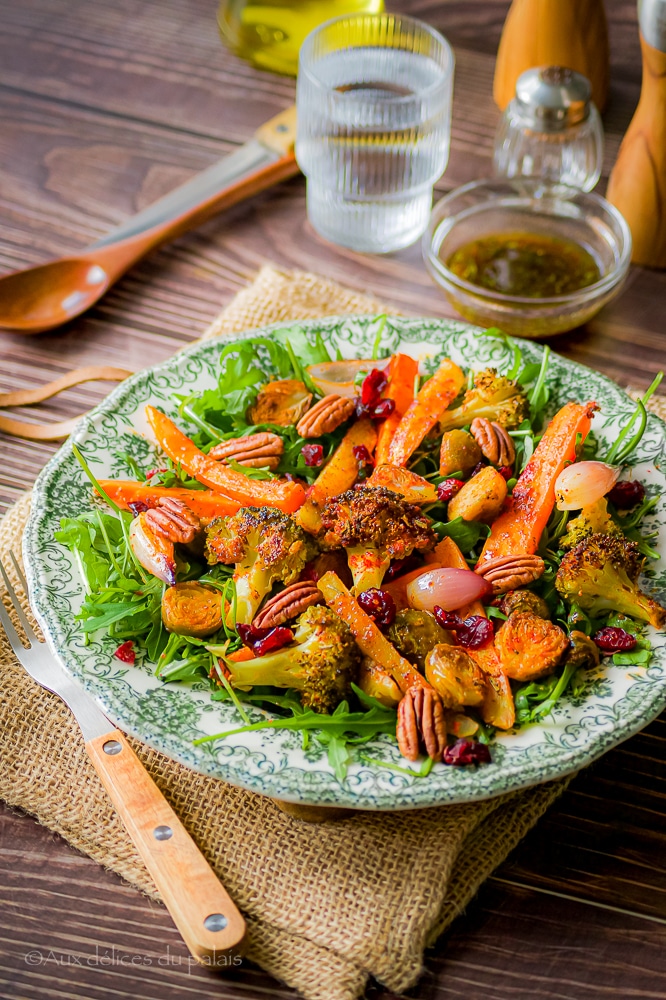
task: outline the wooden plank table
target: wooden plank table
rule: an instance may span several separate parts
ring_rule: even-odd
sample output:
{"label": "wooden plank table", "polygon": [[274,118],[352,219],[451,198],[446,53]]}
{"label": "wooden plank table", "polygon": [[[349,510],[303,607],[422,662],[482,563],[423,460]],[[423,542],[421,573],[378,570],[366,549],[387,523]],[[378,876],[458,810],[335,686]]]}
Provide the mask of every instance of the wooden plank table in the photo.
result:
{"label": "wooden plank table", "polygon": [[[0,270],[11,270],[81,247],[248,138],[257,126],[293,101],[294,81],[256,71],[227,52],[217,39],[213,0],[21,0],[0,0]],[[660,998],[666,995],[665,722],[662,718],[580,775],[559,803],[481,890],[477,899],[428,957],[425,976],[410,995],[416,998],[586,1000],[596,998]],[[196,336],[264,262],[319,271],[352,287],[375,294],[409,314],[453,314],[423,269],[418,246],[389,257],[366,257],[330,246],[315,235],[305,219],[304,182],[298,178],[219,217],[154,254],[130,272],[92,312],[54,333],[28,338],[0,333],[0,391],[43,383],[76,366],[101,363],[137,369],[159,361]],[[222,980],[192,967],[166,912],[26,817],[0,809],[0,996],[11,998],[248,998],[294,996],[248,962]],[[456,48],[457,65],[451,162],[438,187],[441,192],[488,173],[497,111],[490,98],[494,56],[509,0],[397,0],[391,6],[424,18],[444,32]],[[657,367],[666,365],[663,313],[666,302],[666,275],[634,268],[622,296],[584,329],[555,339],[554,348],[627,384],[646,386]],[[635,105],[640,83],[640,61],[634,2],[608,0],[613,68],[610,104],[606,117],[606,174]],[[5,439],[1,443],[0,504],[7,505],[29,486],[55,446]],[[96,403],[109,387],[87,384],[39,408],[40,419],[64,419]],[[390,994],[375,986],[369,996],[390,1000]]]}

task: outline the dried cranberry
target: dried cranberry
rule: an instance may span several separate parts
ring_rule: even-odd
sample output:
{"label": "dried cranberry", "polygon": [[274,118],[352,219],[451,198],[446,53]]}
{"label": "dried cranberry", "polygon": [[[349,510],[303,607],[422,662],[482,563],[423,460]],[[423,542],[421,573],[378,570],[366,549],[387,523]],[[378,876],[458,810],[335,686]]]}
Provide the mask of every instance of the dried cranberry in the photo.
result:
{"label": "dried cranberry", "polygon": [[474,468],[470,474],[470,478],[472,478],[478,474],[485,466],[485,465],[481,460]]}
{"label": "dried cranberry", "polygon": [[374,468],[374,462],[370,453],[365,445],[358,445],[353,447],[353,454],[358,466],[358,478],[364,479],[371,475]]}
{"label": "dried cranberry", "polygon": [[462,488],[463,482],[457,479],[449,478],[440,483],[436,488],[438,499],[443,502],[449,502]]}
{"label": "dried cranberry", "polygon": [[366,418],[370,416],[371,411],[371,407],[363,404],[360,396],[354,397],[355,411],[355,416],[359,419]]}
{"label": "dried cranberry", "polygon": [[141,513],[146,511],[150,508],[144,501],[138,500],[137,501],[131,502],[128,505],[132,513],[136,517]]}
{"label": "dried cranberry", "polygon": [[132,665],[135,663],[136,655],[132,640],[127,640],[120,645],[115,651],[113,655],[120,660],[125,663]]}
{"label": "dried cranberry", "polygon": [[506,481],[512,479],[514,474],[512,467],[508,465],[497,468],[499,473]]}
{"label": "dried cranberry", "polygon": [[487,745],[467,739],[460,738],[452,745],[446,747],[443,758],[443,762],[448,765],[459,766],[490,763],[492,759]]}
{"label": "dried cranberry", "polygon": [[459,616],[452,612],[448,612],[436,605],[433,610],[438,623],[445,629],[455,632],[457,643],[465,648],[480,649],[492,643],[495,631],[492,621],[482,616],[471,616],[463,621]]}
{"label": "dried cranberry", "polygon": [[386,387],[388,383],[387,375],[381,369],[372,369],[363,380],[360,399],[363,406],[370,407],[375,405],[379,402],[382,392]]}
{"label": "dried cranberry", "polygon": [[353,447],[353,455],[359,466],[368,466],[373,467],[374,463],[371,455],[368,449],[365,445],[357,445]]}
{"label": "dried cranberry", "polygon": [[619,509],[629,509],[635,506],[643,500],[645,496],[645,488],[640,481],[624,481],[617,482],[607,495],[608,499]]}
{"label": "dried cranberry", "polygon": [[373,420],[383,420],[391,416],[395,409],[395,401],[391,398],[386,398],[380,400],[371,411],[370,415]]}
{"label": "dried cranberry", "polygon": [[376,588],[370,588],[359,595],[358,600],[358,604],[367,615],[372,618],[379,627],[387,627],[391,625],[395,619],[396,613],[396,605],[391,595],[386,591]]}
{"label": "dried cranberry", "polygon": [[457,640],[461,646],[472,649],[480,649],[492,643],[494,639],[495,630],[492,621],[482,616],[471,616],[463,621],[463,626],[456,631]]}
{"label": "dried cranberry", "polygon": [[636,637],[619,627],[609,626],[602,629],[593,637],[593,641],[605,654],[609,654],[617,652],[626,652],[632,650],[636,645]]}
{"label": "dried cranberry", "polygon": [[146,474],[146,480],[152,479],[155,475],[163,473],[167,471],[166,467],[160,467],[153,469],[149,470]]}
{"label": "dried cranberry", "polygon": [[322,465],[324,456],[324,450],[322,444],[307,444],[302,447],[301,452],[303,456],[306,466],[311,467],[319,467]]}
{"label": "dried cranberry", "polygon": [[316,559],[307,563],[301,573],[299,579],[316,583],[320,578],[320,573],[318,572]]}
{"label": "dried cranberry", "polygon": [[294,633],[290,628],[279,626],[268,628],[258,628],[250,624],[237,624],[237,632],[243,643],[247,646],[259,657],[276,650],[292,642],[294,638]]}
{"label": "dried cranberry", "polygon": [[438,606],[434,606],[433,612],[438,622],[442,628],[449,630],[456,630],[463,626],[463,620],[454,612],[449,612]]}
{"label": "dried cranberry", "polygon": [[384,577],[385,581],[390,581],[420,566],[422,561],[414,554],[403,559],[393,560],[390,565]]}

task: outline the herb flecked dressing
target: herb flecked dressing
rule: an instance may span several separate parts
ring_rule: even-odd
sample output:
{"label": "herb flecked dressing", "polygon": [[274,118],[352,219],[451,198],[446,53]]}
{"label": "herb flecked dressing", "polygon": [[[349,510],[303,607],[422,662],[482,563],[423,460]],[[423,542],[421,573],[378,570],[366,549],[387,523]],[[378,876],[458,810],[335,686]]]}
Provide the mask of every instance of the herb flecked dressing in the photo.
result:
{"label": "herb flecked dressing", "polygon": [[503,294],[532,298],[547,298],[571,293],[597,282],[602,275],[595,259],[584,247],[572,240],[528,232],[513,232],[487,235],[469,242],[458,248],[445,262],[451,271],[460,278],[472,284]]}

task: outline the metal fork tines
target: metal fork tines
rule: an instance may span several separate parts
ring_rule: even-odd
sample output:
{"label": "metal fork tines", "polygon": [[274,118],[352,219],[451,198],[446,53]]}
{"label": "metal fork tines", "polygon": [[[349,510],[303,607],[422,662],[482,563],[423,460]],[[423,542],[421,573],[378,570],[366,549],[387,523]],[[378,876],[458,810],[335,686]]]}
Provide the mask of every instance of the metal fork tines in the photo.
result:
{"label": "metal fork tines", "polygon": [[[78,721],[86,741],[109,732],[113,727],[91,699],[69,676],[56,660],[46,644],[34,631],[22,607],[18,596],[9,578],[4,565],[0,559],[0,572],[6,589],[28,642],[25,646],[4,605],[0,599],[0,619],[16,657],[33,679],[43,687],[57,695],[66,703]],[[28,594],[27,581],[12,551],[9,554],[22,589]]]}

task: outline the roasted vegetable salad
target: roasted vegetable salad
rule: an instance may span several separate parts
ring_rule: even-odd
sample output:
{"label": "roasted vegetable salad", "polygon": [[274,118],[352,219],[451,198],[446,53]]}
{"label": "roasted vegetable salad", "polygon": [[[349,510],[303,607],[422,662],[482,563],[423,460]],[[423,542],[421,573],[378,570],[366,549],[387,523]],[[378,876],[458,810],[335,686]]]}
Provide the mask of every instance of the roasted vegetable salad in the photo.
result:
{"label": "roasted vegetable salad", "polygon": [[[586,671],[600,671],[609,656],[622,665],[649,663],[650,644],[643,625],[665,629],[666,612],[638,582],[645,562],[658,556],[640,526],[657,501],[625,473],[642,432],[645,403],[660,381],[659,375],[607,456],[596,455],[594,400],[569,400],[555,413],[548,400],[548,348],[540,365],[526,364],[515,346],[511,372],[465,371],[445,356],[422,368],[408,353],[382,357],[377,336],[375,358],[354,360],[333,359],[320,337],[311,342],[294,326],[275,338],[253,338],[222,349],[217,387],[177,398],[176,420],[150,405],[145,412],[161,456],[152,470],[128,458],[128,480],[97,480],[74,448],[93,485],[90,511],[63,521],[56,538],[76,555],[86,593],[78,619],[85,636],[105,629],[118,642],[117,657],[128,664],[152,662],[163,682],[206,681],[214,699],[234,702],[239,727],[201,740],[262,728],[288,728],[322,744],[340,781],[352,760],[367,760],[362,746],[378,734],[394,737],[408,762],[426,756],[423,767],[398,769],[422,778],[435,763],[458,766],[488,764],[496,731],[537,723],[581,684]],[[248,716],[248,706],[267,709],[259,722]]]}

